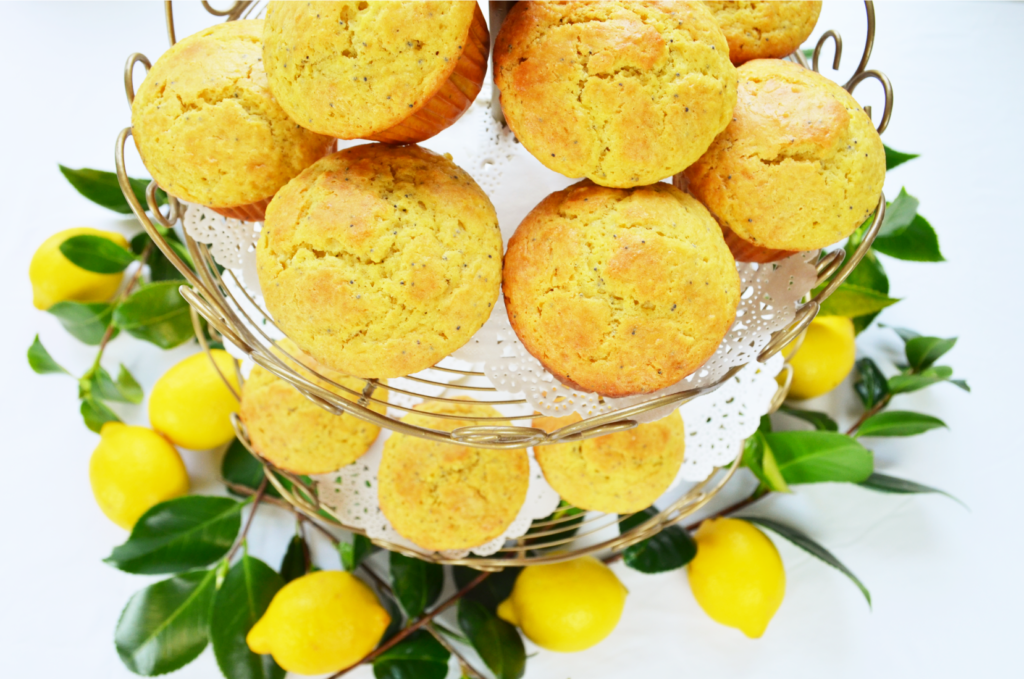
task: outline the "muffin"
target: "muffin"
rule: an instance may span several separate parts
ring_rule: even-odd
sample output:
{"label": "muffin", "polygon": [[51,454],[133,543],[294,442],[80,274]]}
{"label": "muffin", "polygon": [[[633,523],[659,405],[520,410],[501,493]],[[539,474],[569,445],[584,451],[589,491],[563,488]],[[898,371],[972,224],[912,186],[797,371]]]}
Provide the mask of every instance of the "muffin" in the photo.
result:
{"label": "muffin", "polygon": [[[641,424],[630,430],[600,437],[535,447],[535,456],[549,484],[566,501],[581,509],[623,514],[640,511],[652,505],[668,488],[682,465],[685,443],[683,419],[677,410],[656,422]],[[549,432],[582,420],[576,414],[563,418],[542,417],[533,420],[533,426]]]}
{"label": "muffin", "polygon": [[280,188],[327,152],[334,140],[295,125],[269,91],[261,54],[262,20],[220,23],[178,42],[159,58],[140,86],[132,104],[132,134],[144,164],[160,187],[179,199],[208,206],[226,217],[261,221],[268,202]]}
{"label": "muffin", "polygon": [[736,66],[753,59],[772,58],[782,58],[792,53],[809,37],[815,26],[821,9],[821,1],[765,1],[708,1],[704,3],[712,12],[728,42],[730,59]]}
{"label": "muffin", "polygon": [[524,219],[509,242],[504,265],[504,292],[509,321],[525,348],[564,384],[613,397],[653,392],[673,384],[698,369],[714,352],[733,322],[740,295],[739,275],[717,225],[702,204],[665,182],[633,189],[605,189],[586,180],[547,197]]}
{"label": "muffin", "polygon": [[[378,497],[381,510],[398,533],[424,548],[437,551],[472,548],[499,537],[515,519],[524,502],[529,482],[529,464],[526,450],[493,450],[433,441],[396,433],[387,439],[378,473]],[[478,424],[474,417],[496,417],[500,414],[488,405],[465,401],[460,403],[433,402],[415,406],[417,412],[404,417],[402,422],[415,426],[448,431]],[[435,414],[456,416],[452,419],[439,420]]]}
{"label": "muffin", "polygon": [[366,139],[394,143],[412,143],[426,140],[452,124],[466,111],[480,91],[487,66],[490,36],[482,13],[476,2],[270,2],[264,32],[264,58],[272,92],[294,121],[311,130],[343,139]]}
{"label": "muffin", "polygon": [[[258,454],[278,468],[298,474],[316,474],[334,471],[353,462],[365,453],[377,438],[380,427],[350,414],[336,415],[309,400],[293,386],[257,365],[243,385],[240,412],[253,448]],[[302,353],[290,340],[281,340],[276,354],[305,378],[345,399],[355,402],[359,398],[335,386],[331,382],[362,395],[367,385],[366,381],[345,376],[317,363]],[[370,401],[363,404],[383,416],[386,405]],[[295,361],[323,376],[328,380],[317,379],[295,365]],[[385,389],[375,389],[371,396],[378,401],[387,401]]]}
{"label": "muffin", "polygon": [[736,97],[736,74],[728,56],[728,44],[710,13],[700,2],[519,2],[512,8],[495,42],[495,78],[507,122],[523,145],[545,166],[568,177],[586,177],[603,186],[623,188],[649,184],[679,172],[697,159],[729,122]]}
{"label": "muffin", "polygon": [[349,148],[318,161],[282,189],[270,204],[256,252],[259,279],[267,308],[286,335],[318,361],[345,374],[366,378],[403,376],[427,368],[467,342],[486,321],[497,298],[501,280],[502,242],[493,205],[471,177],[445,157],[415,146],[396,147],[372,144]]}
{"label": "muffin", "polygon": [[827,246],[847,236],[876,209],[885,176],[885,158],[883,144],[869,117],[849,93],[823,76],[795,64],[778,60],[753,60],[740,67],[739,97],[732,122],[699,161],[685,171],[690,193],[706,205],[724,229],[729,230],[745,249],[734,248],[735,257],[742,261],[771,261],[759,256],[760,250],[805,251]]}

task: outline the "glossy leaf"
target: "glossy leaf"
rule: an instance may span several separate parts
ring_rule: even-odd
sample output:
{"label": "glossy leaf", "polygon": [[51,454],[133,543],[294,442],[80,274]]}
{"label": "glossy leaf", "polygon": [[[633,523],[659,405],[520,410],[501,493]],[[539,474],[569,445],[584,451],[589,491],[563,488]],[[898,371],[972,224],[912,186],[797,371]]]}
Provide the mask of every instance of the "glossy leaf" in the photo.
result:
{"label": "glossy leaf", "polygon": [[921,215],[916,215],[908,226],[896,234],[884,237],[880,236],[873,243],[873,249],[900,260],[920,262],[941,262],[945,261],[944,257],[941,252],[936,232],[929,222]]}
{"label": "glossy leaf", "polygon": [[464,599],[459,601],[458,612],[459,625],[488,668],[492,671],[496,679],[520,679],[525,673],[526,656],[523,642],[516,628],[509,623],[497,617],[497,615],[479,602]]}
{"label": "glossy leaf", "polygon": [[379,643],[382,644],[390,639],[404,627],[405,618],[400,606],[389,592],[385,591],[378,591],[378,599],[387,612],[390,618],[390,623],[383,634]]}
{"label": "glossy leaf", "polygon": [[933,366],[915,374],[902,374],[891,377],[888,381],[888,389],[893,394],[913,392],[930,386],[937,383],[949,380],[953,373],[952,368],[945,366]]}
{"label": "glossy leaf", "polygon": [[[629,547],[623,552],[623,561],[628,566],[643,573],[658,573],[681,568],[696,556],[697,547],[690,534],[676,524],[662,529],[660,532]],[[629,517],[619,523],[620,533],[625,533],[655,516],[657,512],[654,508],[648,508]]]}
{"label": "glossy leaf", "polygon": [[129,670],[142,676],[153,676],[177,670],[195,659],[205,647],[208,641],[211,609],[215,594],[216,570],[202,570],[189,572],[151,585],[132,596],[121,615],[115,631],[115,646],[122,661]]}
{"label": "glossy leaf", "polygon": [[122,420],[108,407],[100,401],[91,397],[84,398],[80,405],[80,412],[87,428],[96,433],[100,433],[103,425],[108,422],[118,422]]}
{"label": "glossy leaf", "polygon": [[[881,262],[873,250],[869,249],[860,262],[847,279],[845,283],[851,285],[870,289],[887,296],[889,292],[889,282],[888,277]],[[858,334],[868,327],[880,312],[876,312],[853,318],[855,330]]]}
{"label": "glossy leaf", "polygon": [[816,430],[825,431],[838,431],[838,424],[830,417],[825,413],[814,411],[803,410],[790,407],[784,405],[780,409],[781,412],[809,423],[813,425]]}
{"label": "glossy leaf", "polygon": [[42,344],[37,333],[27,353],[28,362],[32,370],[38,374],[49,374],[56,373],[71,374],[56,362]]}
{"label": "glossy leaf", "polygon": [[887,381],[881,371],[871,358],[863,358],[856,362],[856,376],[854,388],[865,408],[871,408],[882,400],[889,392]]}
{"label": "glossy leaf", "polygon": [[91,371],[88,379],[89,389],[92,396],[107,401],[115,401],[127,403],[138,404],[142,402],[143,396],[142,388],[122,364],[117,381],[113,380],[107,371],[100,366]]}
{"label": "glossy leaf", "polygon": [[444,579],[443,567],[439,564],[433,563],[391,552],[390,557],[390,569],[393,590],[397,599],[408,617],[413,620],[418,617],[431,605],[436,601],[441,592]]}
{"label": "glossy leaf", "polygon": [[211,619],[210,634],[214,655],[222,674],[228,679],[284,679],[285,671],[276,664],[270,655],[258,655],[249,650],[246,640],[247,633],[263,615],[277,591],[285,584],[283,578],[265,563],[244,553],[242,558],[229,570],[215,598]]}
{"label": "glossy leaf", "polygon": [[[122,192],[115,173],[90,169],[83,169],[75,170],[63,166],[59,166],[61,172],[76,190],[85,197],[98,204],[121,214],[131,214],[131,209]],[[150,183],[149,179],[128,178],[136,197],[143,206],[147,206],[145,194],[146,189]],[[158,205],[166,203],[166,195],[162,190],[158,190],[156,195]]]}
{"label": "glossy leaf", "polygon": [[[63,327],[74,337],[85,344],[93,346],[100,344],[112,319],[114,305],[105,303],[85,303],[70,301],[62,301],[51,306],[47,311],[58,318]],[[116,328],[112,333],[112,339],[117,333]]]}
{"label": "glossy leaf", "polygon": [[874,473],[858,485],[880,492],[896,494],[909,494],[934,493],[943,495],[963,505],[961,501],[947,492],[912,481],[878,473]]}
{"label": "glossy leaf", "polygon": [[954,380],[952,379],[948,381],[952,384],[969,393],[972,392],[968,384],[965,380],[961,379],[956,379]]}
{"label": "glossy leaf", "polygon": [[280,567],[280,575],[285,583],[290,582],[306,574],[310,565],[308,546],[302,536],[298,533],[294,535],[287,548]]}
{"label": "glossy leaf", "polygon": [[[564,548],[566,544],[559,541],[571,539],[576,533],[585,516],[585,511],[560,501],[558,506],[552,514],[533,522],[525,537],[525,543],[537,549],[543,549],[549,545],[553,545],[557,548]],[[544,524],[558,520],[558,524],[548,525]]]}
{"label": "glossy leaf", "polygon": [[[477,601],[492,611],[496,611],[498,605],[510,596],[516,580],[522,568],[516,567],[508,567],[501,571],[491,573],[479,584],[464,595],[463,599]],[[481,575],[481,571],[465,566],[454,566],[452,570],[456,586],[460,590]]]}
{"label": "glossy leaf", "polygon": [[777,461],[766,440],[764,429],[760,429],[745,441],[742,464],[751,470],[766,488],[779,492],[790,492],[787,484],[779,469]]}
{"label": "glossy leaf", "polygon": [[800,531],[768,519],[749,517],[741,517],[745,520],[768,529],[815,557],[843,573],[859,588],[870,606],[871,600],[869,591],[857,577],[831,553],[822,546]]}
{"label": "glossy leaf", "polygon": [[421,629],[414,632],[400,642],[377,657],[373,663],[373,672],[376,679],[444,679],[448,672],[448,662],[450,654],[430,633]]}
{"label": "glossy leaf", "polygon": [[890,170],[908,161],[919,157],[919,154],[912,154],[900,152],[885,146],[886,169]]}
{"label": "glossy leaf", "polygon": [[[235,439],[229,447],[224,456],[221,466],[221,475],[224,480],[235,485],[246,487],[256,491],[265,476],[263,464],[251,454],[239,440]],[[268,483],[265,492],[269,497],[281,498],[280,494],[272,484]],[[238,496],[244,495],[234,492],[229,487],[229,491]]]}
{"label": "glossy leaf", "polygon": [[888,204],[883,221],[875,241],[877,243],[878,239],[897,236],[912,223],[918,211],[919,200],[907,194],[904,187],[893,202]]}
{"label": "glossy leaf", "polygon": [[823,302],[819,314],[823,316],[842,316],[850,318],[874,314],[900,301],[899,299],[891,298],[886,294],[864,287],[844,282]]}
{"label": "glossy leaf", "polygon": [[935,362],[955,346],[958,338],[950,338],[924,337],[920,336],[906,340],[905,351],[909,366],[917,370],[922,370],[932,366]]}
{"label": "glossy leaf", "polygon": [[873,454],[851,437],[836,432],[820,431],[789,431],[767,434],[765,438],[773,453],[783,478],[790,484],[825,482],[858,482],[867,478],[873,470]]}
{"label": "glossy leaf", "polygon": [[114,550],[104,561],[126,572],[145,574],[172,573],[207,565],[226,554],[240,530],[240,513],[244,504],[230,498],[192,495],[160,503],[146,512],[135,525],[128,540]]}
{"label": "glossy leaf", "polygon": [[343,568],[347,571],[354,572],[359,566],[365,558],[372,554],[375,548],[372,542],[365,536],[353,533],[351,542],[341,541],[338,546]]}
{"label": "glossy leaf", "polygon": [[113,319],[115,325],[135,337],[152,343],[166,350],[179,345],[193,337],[193,329],[188,305],[178,291],[179,284],[174,281],[166,281],[142,286],[115,309]]}
{"label": "glossy leaf", "polygon": [[882,411],[868,418],[861,424],[857,431],[856,436],[910,436],[920,434],[935,428],[946,427],[945,423],[939,419],[928,415],[905,411]]}
{"label": "glossy leaf", "polygon": [[120,273],[135,260],[130,251],[108,239],[100,236],[85,234],[71,237],[61,243],[59,247],[62,254],[75,265],[90,272],[105,274]]}

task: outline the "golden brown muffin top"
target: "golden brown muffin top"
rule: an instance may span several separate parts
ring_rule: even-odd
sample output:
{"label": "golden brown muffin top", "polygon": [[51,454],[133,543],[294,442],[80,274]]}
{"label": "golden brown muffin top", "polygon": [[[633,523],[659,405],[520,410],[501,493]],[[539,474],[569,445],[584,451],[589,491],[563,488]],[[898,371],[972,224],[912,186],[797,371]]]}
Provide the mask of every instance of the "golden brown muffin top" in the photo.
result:
{"label": "golden brown muffin top", "polygon": [[870,119],[849,93],[823,76],[790,62],[771,59],[750,61],[740,67],[740,89],[733,121],[698,162],[686,170],[690,192],[703,202],[724,226],[749,243],[771,249],[805,251],[833,244],[848,235],[874,211],[884,182],[885,162],[883,145]]}
{"label": "golden brown muffin top", "polygon": [[270,94],[262,62],[263,20],[225,22],[184,38],[160,57],[138,89],[132,108],[133,136],[145,165],[161,188],[178,198],[213,207],[237,207],[271,198],[282,186],[325,153],[333,140],[297,126]]}
{"label": "golden brown muffin top", "polygon": [[700,2],[519,2],[509,14],[495,42],[495,79],[508,123],[524,146],[546,166],[569,177],[585,176],[603,186],[626,187],[648,184],[675,174],[697,159],[729,122],[735,99],[736,73],[728,57],[728,44],[710,13]]}
{"label": "golden brown muffin top", "polygon": [[[481,545],[501,535],[513,521],[524,503],[529,482],[529,464],[526,449],[493,450],[432,441],[396,433],[387,440],[378,474],[378,495],[382,511],[398,532],[418,545],[431,550],[465,549]],[[419,405],[401,421],[411,425],[445,431],[482,424],[473,417],[496,417],[500,414],[490,406],[469,401],[456,403],[432,402]],[[454,415],[451,419],[440,419],[432,414]]]}
{"label": "golden brown muffin top", "polygon": [[477,184],[448,158],[416,146],[393,147],[378,143],[343,150],[319,161],[282,189],[271,203],[256,251],[259,279],[268,309],[284,332],[316,360],[345,373],[362,377],[395,377],[426,369],[468,341],[487,319],[498,294],[501,277],[501,236],[493,206]]}
{"label": "golden brown muffin top", "polygon": [[510,322],[527,350],[562,382],[611,397],[652,392],[675,383],[701,366],[715,351],[734,319],[740,293],[737,269],[715,221],[699,202],[665,182],[629,190],[602,188],[586,180],[547,197],[524,219],[509,243],[505,260],[503,288]]}
{"label": "golden brown muffin top", "polygon": [[782,0],[764,1],[705,1],[705,5],[712,11],[727,40],[731,59],[734,64],[739,65],[753,59],[766,58],[782,58],[793,52],[809,37],[815,26],[821,10],[821,1],[786,1]]}
{"label": "golden brown muffin top", "polygon": [[305,128],[344,139],[362,138],[391,127],[421,108],[448,78],[453,71],[465,45],[477,5],[476,1],[424,1],[412,2],[364,1],[360,2],[271,2],[268,7],[264,37],[264,56],[272,90],[291,117]]}

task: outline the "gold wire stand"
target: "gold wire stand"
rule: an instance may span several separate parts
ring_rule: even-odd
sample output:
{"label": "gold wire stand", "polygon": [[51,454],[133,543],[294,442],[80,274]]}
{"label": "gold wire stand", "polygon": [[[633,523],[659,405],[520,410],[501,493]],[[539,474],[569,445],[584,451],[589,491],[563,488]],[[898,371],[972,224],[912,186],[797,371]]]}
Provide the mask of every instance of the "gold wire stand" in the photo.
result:
{"label": "gold wire stand", "polygon": [[[296,387],[307,398],[336,415],[350,414],[389,430],[434,441],[491,449],[512,449],[585,439],[625,431],[638,425],[634,417],[658,408],[676,407],[716,389],[746,366],[734,367],[712,386],[663,396],[575,423],[550,432],[511,423],[529,418],[523,415],[467,418],[479,424],[448,431],[410,425],[394,417],[371,410],[371,406],[385,406],[407,414],[413,410],[373,396],[384,385],[376,379],[365,380],[362,391],[350,389],[316,373],[276,347],[262,326],[275,324],[265,313],[254,319],[245,308],[259,309],[231,270],[224,271],[234,285],[229,288],[208,249],[184,233],[185,244],[196,268],[193,272],[163,237],[184,216],[180,203],[169,194],[166,214],[157,206],[155,181],[149,185],[144,206],[133,193],[125,170],[124,149],[132,128],[120,131],[115,146],[116,172],[125,198],[155,244],[188,281],[179,290],[192,307],[193,322],[198,329],[201,315],[211,330],[244,351],[257,364]],[[598,535],[629,517],[595,512],[573,515],[568,505],[559,509],[560,516],[532,524],[533,532],[517,539],[493,557],[449,558],[375,539],[375,543],[389,550],[433,562],[470,566],[483,570],[561,561],[596,552],[618,551],[654,535],[699,510],[725,486],[738,469],[741,454],[727,466],[719,469],[650,519],[615,537],[599,539]],[[794,341],[799,341],[823,303],[849,275],[869,250],[884,220],[886,204],[882,194],[873,219],[857,248],[848,256],[841,247],[822,256],[816,264],[816,287],[829,283],[799,307],[791,325],[775,333],[756,359],[763,363]],[[510,398],[489,386],[480,386],[484,373],[449,367],[444,360],[429,370],[403,379],[443,391],[440,397],[387,385],[388,391],[429,401],[453,402],[460,391],[487,405],[527,406],[526,398]],[[331,508],[319,501],[316,487],[264,460],[251,446],[243,423],[236,416],[233,421],[239,439],[265,466],[266,476],[285,500],[306,515],[365,536],[364,530],[346,525]],[[873,2],[865,2],[868,35],[857,70],[843,86],[850,93],[864,80],[876,79],[884,90],[885,104],[877,130],[884,133],[892,113],[893,91],[887,76],[877,70],[866,70],[874,42],[875,24]],[[799,50],[787,58],[817,72],[822,49],[830,39],[835,49],[831,68],[838,69],[842,52],[842,38],[831,29],[819,38],[810,63]],[[202,2],[209,13],[232,20],[257,17],[264,11],[263,3],[242,1],[222,11]],[[142,53],[130,55],[123,76],[129,106],[134,98],[133,71],[138,62],[148,71],[152,64]],[[774,396],[769,412],[776,411],[785,399],[792,377],[792,367],[785,365],[785,381]],[[164,5],[168,36],[172,46],[176,41],[171,1]],[[492,19],[501,20],[511,3],[492,3]],[[430,380],[429,371],[439,372],[465,383]],[[592,543],[567,550],[568,544],[590,537]],[[463,416],[431,414],[436,419],[468,419]],[[196,333],[205,352],[210,349],[201,331]],[[569,537],[557,537],[571,527],[576,531]]]}

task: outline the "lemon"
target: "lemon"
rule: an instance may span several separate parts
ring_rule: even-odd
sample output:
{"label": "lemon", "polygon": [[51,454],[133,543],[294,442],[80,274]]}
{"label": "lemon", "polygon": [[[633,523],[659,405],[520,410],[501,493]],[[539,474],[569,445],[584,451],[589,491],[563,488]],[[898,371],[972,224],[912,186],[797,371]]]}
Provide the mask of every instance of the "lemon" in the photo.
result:
{"label": "lemon", "polygon": [[[175,444],[191,450],[203,450],[217,447],[231,441],[235,436],[229,415],[239,411],[239,403],[222,379],[205,353],[198,353],[183,360],[171,368],[157,381],[152,390],[149,403],[150,422],[154,429],[168,437]],[[215,349],[210,352],[218,368],[237,391],[238,385],[233,359],[226,351]]]}
{"label": "lemon", "polygon": [[824,394],[836,388],[846,377],[853,368],[855,360],[855,332],[852,320],[842,316],[820,316],[813,319],[808,328],[804,341],[795,354],[791,356],[795,342],[787,346],[783,351],[793,369],[793,376],[789,396],[798,400],[810,399]]}
{"label": "lemon", "polygon": [[65,240],[77,235],[92,235],[105,238],[123,247],[128,248],[128,241],[121,234],[85,227],[64,230],[55,234],[42,243],[32,257],[29,268],[29,276],[33,291],[33,304],[37,309],[46,310],[60,301],[95,302],[105,302],[112,298],[121,284],[123,273],[105,274],[90,272],[75,265],[60,252],[59,247]]}
{"label": "lemon", "polygon": [[356,664],[375,648],[391,621],[390,616],[367,585],[349,573],[340,571],[317,571],[293,580],[277,592],[265,613],[250,630],[246,639],[249,648],[256,654],[270,654],[285,671],[306,675],[312,675],[337,672]]}
{"label": "lemon", "polygon": [[581,651],[595,645],[609,635],[616,626],[623,612],[627,590],[609,568],[593,557],[587,556],[560,563],[528,566],[518,575],[510,597],[500,604],[497,611],[499,617],[521,628],[524,634],[537,645],[550,650],[565,652]]}
{"label": "lemon", "polygon": [[131,529],[140,517],[155,504],[188,494],[189,481],[186,469],[178,452],[165,438],[147,428],[127,425],[119,422],[106,422],[101,429],[101,439],[90,460],[89,471],[91,486],[97,503],[105,515],[122,528]]}
{"label": "lemon", "polygon": [[738,629],[752,639],[762,636],[768,624],[781,604],[785,590],[785,575],[781,559],[773,543],[759,530],[748,522],[739,519],[719,518],[704,521],[696,533],[697,555],[688,565],[689,582],[697,602],[712,619],[724,625]]}

